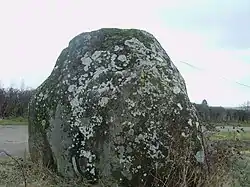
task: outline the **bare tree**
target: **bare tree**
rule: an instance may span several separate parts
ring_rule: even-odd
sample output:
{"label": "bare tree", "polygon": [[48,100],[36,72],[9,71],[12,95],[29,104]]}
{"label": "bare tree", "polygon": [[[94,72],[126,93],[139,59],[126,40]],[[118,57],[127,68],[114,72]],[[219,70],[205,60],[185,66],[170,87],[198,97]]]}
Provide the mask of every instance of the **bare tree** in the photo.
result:
{"label": "bare tree", "polygon": [[[33,89],[25,89],[25,84],[23,79],[21,83],[20,89],[14,88],[14,84],[12,84],[12,86],[8,88],[3,88],[3,86],[0,86],[0,118],[11,117],[18,117],[22,116],[23,117],[27,116],[28,108],[28,104],[32,95],[34,91]],[[0,81],[0,85],[2,85],[1,83]]]}
{"label": "bare tree", "polygon": [[241,121],[249,121],[250,119],[250,101],[246,101],[245,103],[240,106],[240,111],[241,109],[240,116]]}

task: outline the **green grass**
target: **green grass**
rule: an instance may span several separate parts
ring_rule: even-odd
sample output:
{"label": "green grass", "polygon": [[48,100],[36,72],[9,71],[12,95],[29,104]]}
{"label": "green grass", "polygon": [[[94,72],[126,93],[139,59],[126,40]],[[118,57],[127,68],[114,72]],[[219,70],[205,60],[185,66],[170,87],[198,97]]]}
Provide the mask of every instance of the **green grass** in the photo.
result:
{"label": "green grass", "polygon": [[211,140],[235,140],[237,139],[242,140],[246,141],[244,140],[249,140],[250,142],[250,132],[239,132],[241,133],[233,132],[217,132],[219,133],[214,133],[211,138]]}
{"label": "green grass", "polygon": [[234,179],[235,179],[234,184],[234,186],[232,183],[232,187],[248,187],[250,184],[250,159],[249,150],[248,153],[243,153],[243,159],[239,159],[233,166],[231,171]]}
{"label": "green grass", "polygon": [[17,117],[15,118],[8,118],[0,120],[0,125],[28,125],[28,119],[23,117]]}
{"label": "green grass", "polygon": [[236,160],[232,166],[230,174],[230,185],[226,185],[225,187],[246,187],[250,186],[250,132],[242,132],[238,133],[236,131],[232,132],[218,132],[213,134],[210,138],[210,140],[221,141],[231,142],[232,144],[236,143],[236,139],[240,140],[240,142],[243,146],[240,150],[242,156],[241,160],[240,158]]}
{"label": "green grass", "polygon": [[243,127],[250,127],[250,122],[219,122],[215,123],[211,123],[214,124],[216,126],[228,126]]}

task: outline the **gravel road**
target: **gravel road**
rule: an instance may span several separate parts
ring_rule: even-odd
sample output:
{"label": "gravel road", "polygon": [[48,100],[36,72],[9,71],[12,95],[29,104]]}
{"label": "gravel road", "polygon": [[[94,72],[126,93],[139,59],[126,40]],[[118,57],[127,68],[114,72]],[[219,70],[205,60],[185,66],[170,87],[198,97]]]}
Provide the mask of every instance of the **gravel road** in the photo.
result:
{"label": "gravel road", "polygon": [[22,157],[24,155],[25,149],[28,151],[28,130],[27,126],[15,125],[0,125],[0,156],[7,156],[2,152],[3,150],[10,154],[14,156],[18,156]]}

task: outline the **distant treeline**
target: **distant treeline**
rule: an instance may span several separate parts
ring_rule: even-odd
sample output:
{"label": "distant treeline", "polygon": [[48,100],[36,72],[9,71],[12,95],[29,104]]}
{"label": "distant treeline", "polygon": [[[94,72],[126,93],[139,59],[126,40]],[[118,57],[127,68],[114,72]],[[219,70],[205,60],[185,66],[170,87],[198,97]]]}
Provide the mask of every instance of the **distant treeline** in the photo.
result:
{"label": "distant treeline", "polygon": [[0,88],[0,118],[19,117],[26,117],[28,112],[28,104],[33,93],[34,93],[34,89],[25,89],[7,88]]}
{"label": "distant treeline", "polygon": [[208,106],[207,101],[205,100],[203,100],[201,104],[194,104],[197,110],[199,116],[202,121],[207,122],[250,122],[250,103],[249,101],[244,104],[240,107],[236,108],[228,108],[212,106]]}
{"label": "distant treeline", "polygon": [[[0,85],[0,118],[25,117],[27,116],[28,112],[28,105],[31,98],[35,91],[35,89],[23,89],[11,88],[2,88]],[[203,100],[201,104],[199,104],[193,103],[197,110],[199,116],[202,121],[219,122],[227,121],[228,122],[233,122],[231,121],[238,122],[240,121],[245,122],[250,122],[250,102],[249,102],[239,109],[228,109],[221,107],[208,106],[207,101]]]}

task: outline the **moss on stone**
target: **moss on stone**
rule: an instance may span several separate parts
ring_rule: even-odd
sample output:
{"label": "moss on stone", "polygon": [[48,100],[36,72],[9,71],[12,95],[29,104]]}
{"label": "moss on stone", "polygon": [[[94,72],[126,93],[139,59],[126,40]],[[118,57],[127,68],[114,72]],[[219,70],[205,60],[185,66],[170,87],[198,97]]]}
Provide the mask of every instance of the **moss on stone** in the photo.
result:
{"label": "moss on stone", "polygon": [[[34,133],[30,135],[31,139],[35,137],[39,131],[46,137],[48,133],[60,134],[66,129],[69,135],[65,138],[65,142],[72,142],[64,156],[71,166],[71,170],[94,182],[99,178],[107,176],[127,186],[136,186],[147,180],[148,186],[152,183],[153,179],[149,178],[150,172],[158,171],[159,177],[163,177],[168,171],[168,166],[164,165],[167,161],[170,143],[181,144],[176,147],[172,147],[177,153],[185,155],[184,148],[192,142],[196,142],[194,146],[195,151],[201,148],[195,124],[197,120],[195,111],[192,111],[186,92],[185,84],[177,69],[171,63],[169,58],[156,39],[144,31],[133,29],[103,29],[92,32],[80,34],[70,41],[68,48],[62,51],[50,76],[38,89],[30,105],[30,128]],[[59,105],[64,108],[60,115],[65,120],[59,131],[51,128],[59,117],[55,115]],[[54,146],[51,153],[63,148],[63,143],[48,142]],[[180,136],[185,129],[192,134],[188,139]],[[63,164],[59,165],[54,158],[55,164],[59,171],[64,171]],[[191,125],[187,124],[190,119],[192,121]]]}

